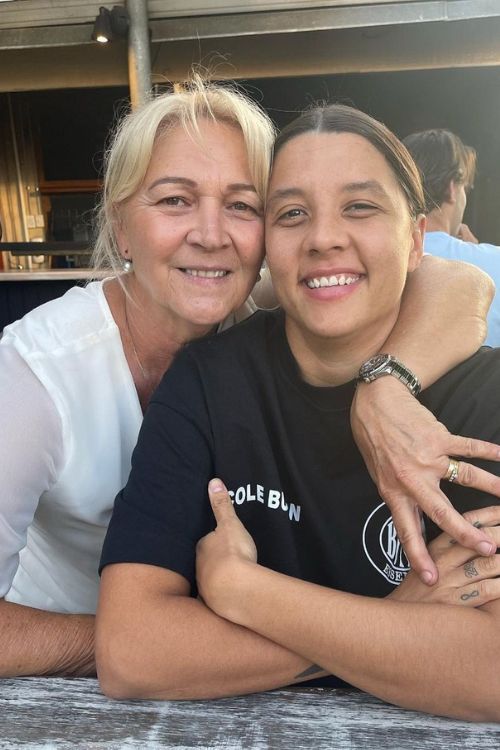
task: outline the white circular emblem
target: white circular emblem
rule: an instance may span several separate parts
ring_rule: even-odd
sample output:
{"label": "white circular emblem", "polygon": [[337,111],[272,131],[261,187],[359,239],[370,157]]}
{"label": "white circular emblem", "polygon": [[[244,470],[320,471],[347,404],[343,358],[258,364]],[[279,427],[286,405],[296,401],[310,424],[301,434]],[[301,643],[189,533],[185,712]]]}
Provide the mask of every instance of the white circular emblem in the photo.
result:
{"label": "white circular emblem", "polygon": [[373,567],[391,584],[397,585],[403,580],[410,568],[409,563],[396,531],[390,512],[386,504],[382,503],[375,508],[369,516],[363,528],[363,546],[368,559]]}

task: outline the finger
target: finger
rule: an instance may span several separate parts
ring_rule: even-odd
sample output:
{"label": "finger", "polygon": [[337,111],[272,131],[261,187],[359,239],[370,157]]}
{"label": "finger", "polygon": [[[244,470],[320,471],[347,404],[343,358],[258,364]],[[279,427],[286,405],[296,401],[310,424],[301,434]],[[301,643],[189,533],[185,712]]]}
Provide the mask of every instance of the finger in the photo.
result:
{"label": "finger", "polygon": [[422,534],[422,523],[419,510],[409,498],[403,498],[393,504],[391,511],[393,520],[399,539],[402,544],[411,567],[425,584],[432,585],[438,580],[438,571],[436,565],[429,552],[424,538]]}
{"label": "finger", "polygon": [[489,578],[497,578],[500,574],[500,555],[498,554],[488,557],[475,558],[468,561],[461,567],[462,574],[465,579],[469,581],[482,580]]}
{"label": "finger", "polygon": [[209,483],[208,488],[208,492],[211,505],[216,521],[218,525],[223,522],[236,518],[235,513],[230,496],[223,482],[219,478],[214,478]]}
{"label": "finger", "polygon": [[476,489],[496,496],[500,496],[500,477],[497,476],[463,461],[458,461],[458,473],[454,483],[468,487],[472,487]]}
{"label": "finger", "polygon": [[466,458],[479,458],[496,461],[500,461],[500,446],[494,443],[472,438],[468,438],[460,436],[452,435],[449,446],[449,455],[462,456]]}
{"label": "finger", "polygon": [[500,578],[492,578],[476,582],[457,589],[453,593],[450,603],[471,607],[479,607],[489,602],[500,598]]}
{"label": "finger", "polygon": [[496,548],[486,533],[480,528],[472,524],[479,519],[475,516],[462,516],[451,504],[449,500],[440,490],[433,493],[432,500],[425,498],[421,500],[420,504],[423,510],[438,527],[449,534],[451,538],[464,547],[474,550],[481,555],[488,555],[496,553]]}
{"label": "finger", "polygon": [[492,527],[500,525],[500,504],[498,504],[468,511],[464,514],[464,518],[470,523],[479,527]]}
{"label": "finger", "polygon": [[[442,534],[429,544],[429,550],[434,560],[439,563],[440,568],[443,565],[449,568],[455,568],[472,559],[475,553],[471,550],[459,544],[447,534]],[[484,532],[493,542],[497,549],[500,545],[500,526],[495,526],[491,527],[480,524]],[[484,559],[489,560],[490,556]],[[489,511],[491,509],[484,509]]]}

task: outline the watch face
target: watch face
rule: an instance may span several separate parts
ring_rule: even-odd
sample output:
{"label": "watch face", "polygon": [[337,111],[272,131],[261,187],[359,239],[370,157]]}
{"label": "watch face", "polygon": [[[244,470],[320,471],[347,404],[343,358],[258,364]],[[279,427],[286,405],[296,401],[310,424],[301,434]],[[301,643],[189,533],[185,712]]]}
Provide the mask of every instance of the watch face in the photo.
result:
{"label": "watch face", "polygon": [[360,369],[360,375],[362,378],[365,374],[372,373],[378,370],[382,367],[386,365],[390,359],[390,355],[386,354],[378,354],[371,358],[362,365]]}

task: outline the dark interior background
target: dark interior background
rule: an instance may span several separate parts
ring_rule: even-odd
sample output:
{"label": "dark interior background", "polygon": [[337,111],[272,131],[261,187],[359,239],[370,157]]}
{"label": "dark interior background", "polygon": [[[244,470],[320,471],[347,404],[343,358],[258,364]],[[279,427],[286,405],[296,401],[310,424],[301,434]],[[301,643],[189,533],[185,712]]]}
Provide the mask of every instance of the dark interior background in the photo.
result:
{"label": "dark interior background", "polygon": [[[402,138],[413,131],[434,127],[447,127],[478,151],[478,175],[474,190],[469,197],[466,220],[480,240],[500,245],[500,67],[484,67],[480,68],[352,74],[251,80],[242,82],[247,91],[265,107],[280,128],[299,112],[319,100],[338,101],[356,106],[383,121]],[[29,107],[34,127],[38,132],[45,180],[80,179],[94,179],[99,176],[107,134],[116,117],[127,108],[127,87],[48,91],[18,94]]]}

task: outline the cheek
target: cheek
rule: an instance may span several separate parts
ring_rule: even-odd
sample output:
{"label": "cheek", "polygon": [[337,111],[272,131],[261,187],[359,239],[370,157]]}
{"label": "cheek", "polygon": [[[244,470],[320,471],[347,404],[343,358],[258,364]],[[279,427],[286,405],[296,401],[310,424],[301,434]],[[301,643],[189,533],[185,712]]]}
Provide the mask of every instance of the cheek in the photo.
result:
{"label": "cheek", "polygon": [[271,227],[266,229],[265,237],[266,251],[266,259],[271,270],[278,274],[283,271],[283,266],[289,265],[290,257],[290,241],[285,238],[282,234]]}
{"label": "cheek", "polygon": [[244,255],[248,263],[256,264],[260,264],[264,256],[264,226],[256,224],[246,230],[245,233],[240,236],[239,247],[244,251]]}

